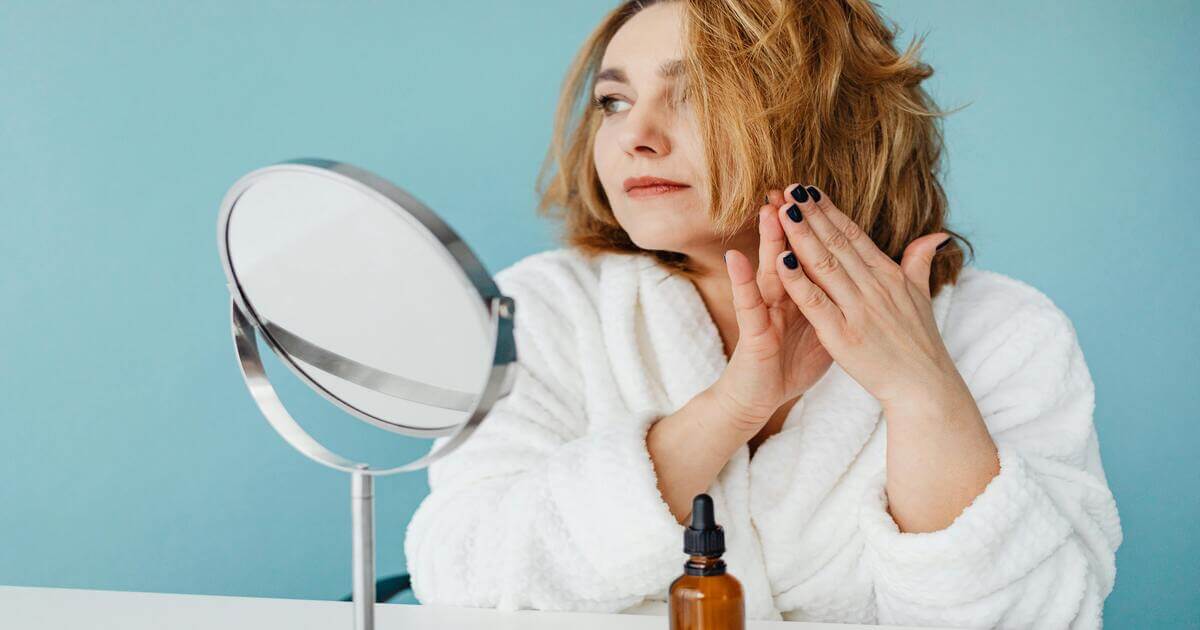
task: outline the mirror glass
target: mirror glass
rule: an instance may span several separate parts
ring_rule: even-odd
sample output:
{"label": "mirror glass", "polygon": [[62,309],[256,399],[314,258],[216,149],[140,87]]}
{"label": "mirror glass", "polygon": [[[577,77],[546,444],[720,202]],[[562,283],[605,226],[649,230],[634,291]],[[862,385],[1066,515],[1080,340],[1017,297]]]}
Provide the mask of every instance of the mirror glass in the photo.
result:
{"label": "mirror glass", "polygon": [[327,398],[363,420],[398,433],[425,436],[447,434],[467,421],[487,382],[496,347],[487,301],[438,237],[391,198],[348,177],[320,169],[275,167],[252,179],[232,204],[225,236],[229,262],[244,304],[251,310],[284,363]]}

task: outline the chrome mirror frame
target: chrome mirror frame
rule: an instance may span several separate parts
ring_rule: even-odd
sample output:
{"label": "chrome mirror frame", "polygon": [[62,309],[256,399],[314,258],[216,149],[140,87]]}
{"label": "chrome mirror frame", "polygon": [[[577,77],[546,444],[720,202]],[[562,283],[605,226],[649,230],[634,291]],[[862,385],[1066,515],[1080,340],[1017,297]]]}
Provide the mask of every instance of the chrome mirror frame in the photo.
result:
{"label": "chrome mirror frame", "polygon": [[[373,477],[421,469],[458,447],[472,434],[495,403],[511,391],[517,352],[513,335],[516,302],[500,293],[490,275],[460,237],[423,203],[389,182],[365,170],[340,162],[316,158],[295,158],[252,171],[236,181],[222,200],[218,223],[218,247],[230,294],[232,334],[239,368],[257,406],[277,433],[305,456],[325,466],[351,473],[354,625],[357,630],[373,629],[375,596]],[[258,315],[239,282],[230,259],[228,239],[229,220],[240,196],[261,177],[280,171],[302,171],[333,178],[368,195],[380,197],[395,209],[399,217],[424,229],[440,242],[448,256],[463,270],[470,285],[478,291],[496,344],[487,381],[465,422],[452,427],[434,428],[396,425],[355,407],[329,391],[306,372],[273,333],[281,334],[283,330]],[[338,408],[381,429],[416,437],[449,437],[440,445],[421,457],[401,465],[376,469],[364,462],[356,462],[325,448],[297,423],[285,407],[265,373],[257,345],[259,335],[293,373]],[[421,396],[426,391],[421,384],[396,382],[389,395],[406,398],[398,393],[411,392],[413,401],[462,409],[463,399],[448,404],[445,397]],[[324,356],[335,370],[342,366],[361,375],[364,367],[295,338],[289,341],[294,347],[306,347],[306,356]]]}

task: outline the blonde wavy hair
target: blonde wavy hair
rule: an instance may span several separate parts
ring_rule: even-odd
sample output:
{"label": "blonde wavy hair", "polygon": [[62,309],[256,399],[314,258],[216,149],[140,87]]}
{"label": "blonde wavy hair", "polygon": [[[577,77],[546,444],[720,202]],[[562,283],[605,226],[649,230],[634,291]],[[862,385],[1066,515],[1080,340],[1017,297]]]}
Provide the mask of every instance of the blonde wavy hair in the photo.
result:
{"label": "blonde wavy hair", "polygon": [[593,162],[593,144],[603,113],[590,105],[595,76],[608,43],[620,27],[639,11],[658,2],[681,2],[686,6],[683,33],[686,84],[699,121],[710,183],[710,218],[716,232],[725,238],[753,226],[767,189],[784,187],[793,182],[817,185],[897,263],[911,240],[933,232],[946,232],[952,237],[934,259],[929,283],[934,296],[946,282],[956,282],[965,258],[960,242],[975,250],[963,236],[947,228],[947,199],[938,178],[943,141],[937,119],[952,112],[939,112],[920,83],[934,72],[917,58],[924,36],[901,55],[894,47],[895,29],[885,24],[873,3],[863,0],[627,0],[610,12],[589,36],[568,69],[559,98],[551,144],[537,178],[538,214],[562,221],[560,240],[590,255],[613,251],[649,254],[671,271],[693,278],[696,272],[683,253],[640,249],[616,220]]}

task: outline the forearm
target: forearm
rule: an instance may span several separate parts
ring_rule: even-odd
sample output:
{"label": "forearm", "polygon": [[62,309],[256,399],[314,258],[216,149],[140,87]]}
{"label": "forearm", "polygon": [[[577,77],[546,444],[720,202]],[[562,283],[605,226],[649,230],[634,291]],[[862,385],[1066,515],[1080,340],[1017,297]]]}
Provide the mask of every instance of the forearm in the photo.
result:
{"label": "forearm", "polygon": [[[619,611],[660,589],[672,572],[678,550],[680,524],[662,500],[646,450],[646,434],[662,413],[651,408],[630,409],[611,407],[593,415],[583,434],[570,434],[570,421],[541,406],[552,398],[539,400],[518,389],[518,397],[503,398],[469,444],[430,465],[430,492],[410,521],[405,549],[417,596],[427,602],[478,607],[580,609]],[[522,550],[497,560],[497,550]],[[583,575],[575,575],[579,566],[590,567]],[[613,522],[625,523],[619,528],[610,527]],[[595,518],[599,509],[606,518]]]}
{"label": "forearm", "polygon": [[705,492],[735,451],[753,436],[753,432],[739,428],[729,420],[710,389],[706,389],[674,413],[663,418],[651,426],[646,438],[647,446],[657,477],[660,492],[678,522],[685,523],[688,518],[695,495]]}
{"label": "forearm", "polygon": [[926,532],[944,529],[981,493],[1000,471],[997,451],[977,406],[965,384],[958,381],[903,402],[894,403],[884,409],[887,425],[887,471],[886,488],[889,511],[902,532]]}

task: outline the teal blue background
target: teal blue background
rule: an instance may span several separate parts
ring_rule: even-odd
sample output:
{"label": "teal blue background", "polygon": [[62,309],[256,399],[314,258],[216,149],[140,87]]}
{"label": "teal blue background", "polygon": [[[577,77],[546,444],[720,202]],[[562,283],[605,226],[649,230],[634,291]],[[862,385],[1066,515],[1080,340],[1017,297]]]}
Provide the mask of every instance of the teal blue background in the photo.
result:
{"label": "teal blue background", "polygon": [[[242,173],[280,160],[315,155],[354,163],[396,181],[441,213],[494,272],[528,253],[554,247],[553,227],[534,217],[534,179],[548,140],[556,93],[569,58],[611,2],[32,2],[0,2],[0,433],[0,580],[2,584],[305,598],[340,598],[350,587],[348,477],[306,460],[278,438],[256,410],[234,363],[225,283],[217,257],[215,225],[221,195]],[[1200,625],[1200,500],[1196,465],[1200,291],[1193,236],[1198,232],[1200,5],[1188,1],[967,3],[945,0],[880,3],[901,28],[900,46],[928,31],[924,59],[937,70],[928,87],[944,108],[973,104],[946,120],[948,188],[954,225],[977,246],[976,264],[1017,277],[1045,291],[1074,321],[1097,387],[1096,425],[1126,535],[1106,613],[1110,628]],[[378,481],[379,573],[404,571],[403,528],[427,489],[423,472]],[[298,416],[329,424],[338,418],[303,387],[285,387]],[[354,434],[347,439],[365,452],[397,456],[417,448]]]}

